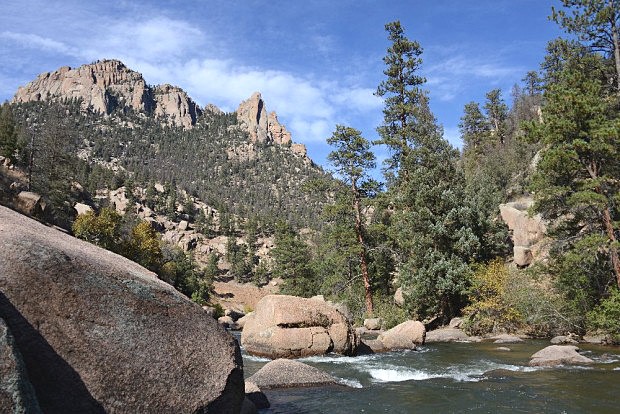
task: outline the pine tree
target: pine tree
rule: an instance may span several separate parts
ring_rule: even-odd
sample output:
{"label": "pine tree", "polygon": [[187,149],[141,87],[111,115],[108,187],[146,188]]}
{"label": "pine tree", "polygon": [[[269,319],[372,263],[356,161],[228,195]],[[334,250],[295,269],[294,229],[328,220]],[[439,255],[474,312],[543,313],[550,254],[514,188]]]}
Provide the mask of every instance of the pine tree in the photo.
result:
{"label": "pine tree", "polygon": [[407,306],[419,317],[438,315],[446,319],[456,314],[461,307],[470,270],[468,263],[474,256],[480,244],[470,227],[473,214],[465,202],[463,173],[458,169],[459,153],[442,138],[442,131],[429,108],[427,93],[421,88],[425,80],[417,74],[421,60],[421,49],[418,43],[409,41],[405,36],[399,21],[385,25],[392,43],[384,60],[387,66],[385,72],[387,79],[378,87],[378,95],[385,96],[384,125],[378,130],[382,138],[381,143],[388,145],[394,154],[390,166],[397,174],[393,184],[388,190],[389,203],[394,212],[390,218],[389,231],[397,252],[398,277],[405,293]]}
{"label": "pine tree", "polygon": [[361,272],[364,285],[366,311],[369,316],[373,314],[373,301],[367,254],[367,246],[362,205],[364,201],[378,186],[368,178],[368,170],[375,167],[375,156],[370,150],[370,142],[361,136],[361,132],[355,129],[341,125],[337,125],[334,134],[326,141],[336,149],[327,156],[329,160],[335,168],[336,173],[342,178],[345,184],[349,187],[344,201],[352,214],[353,226],[356,239]]}
{"label": "pine tree", "polygon": [[557,81],[547,85],[543,115],[544,123],[530,125],[529,135],[531,139],[539,140],[544,147],[532,185],[536,200],[535,209],[554,224],[549,231],[557,240],[556,249],[552,252],[551,271],[558,276],[560,285],[569,298],[579,307],[578,312],[582,313],[590,309],[599,297],[604,294],[613,280],[620,287],[620,261],[618,257],[619,218],[620,182],[620,120],[615,93],[606,92],[602,59],[595,55],[584,56],[574,55],[567,59],[556,77]]}
{"label": "pine tree", "polygon": [[490,91],[486,95],[486,100],[484,107],[488,121],[491,127],[491,135],[501,144],[505,143],[506,133],[506,121],[508,117],[508,108],[501,95],[501,89],[495,89]]}
{"label": "pine tree", "polygon": [[421,87],[427,80],[418,73],[422,62],[421,56],[422,49],[418,42],[407,39],[404,34],[404,30],[398,20],[385,25],[391,45],[383,59],[386,67],[383,73],[387,76],[377,88],[376,95],[384,98],[385,106],[383,111],[384,117],[383,124],[377,129],[381,138],[375,143],[386,145],[393,155],[386,162],[386,172],[392,176],[396,174],[400,168],[403,160],[408,154],[411,141],[416,135],[425,133],[424,128],[429,115],[424,109],[428,100],[427,93]]}
{"label": "pine tree", "polygon": [[15,121],[10,107],[7,103],[0,105],[0,155],[11,160],[13,163],[15,160],[15,154],[18,148],[18,136]]}
{"label": "pine tree", "polygon": [[563,6],[573,12],[568,14],[566,10],[559,10],[552,8],[551,19],[563,27],[568,33],[576,34],[581,41],[587,43],[592,51],[605,53],[605,57],[613,58],[615,68],[617,89],[620,91],[620,4],[617,0],[562,0]]}

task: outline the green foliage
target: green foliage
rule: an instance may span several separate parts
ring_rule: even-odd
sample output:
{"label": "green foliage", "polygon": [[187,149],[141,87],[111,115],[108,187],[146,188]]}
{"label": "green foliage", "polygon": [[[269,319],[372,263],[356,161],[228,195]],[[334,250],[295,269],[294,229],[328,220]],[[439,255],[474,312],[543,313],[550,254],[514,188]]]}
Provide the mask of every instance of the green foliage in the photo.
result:
{"label": "green foliage", "polygon": [[122,230],[122,216],[112,209],[108,208],[103,208],[98,215],[91,211],[77,217],[72,226],[73,234],[77,237],[85,240],[111,251],[121,254],[124,246]]}
{"label": "green foliage", "polygon": [[599,330],[608,335],[613,343],[620,344],[620,290],[614,287],[610,292],[609,296],[605,297],[593,310],[589,312],[587,316],[588,320],[588,324],[590,328]]}
{"label": "green foliage", "polygon": [[272,272],[273,277],[278,277],[284,280],[281,293],[305,297],[311,297],[317,293],[315,274],[311,266],[311,257],[308,245],[306,244],[292,228],[284,223],[279,223],[276,228],[275,241],[275,246],[271,253],[274,260],[274,264]]}
{"label": "green foliage", "polygon": [[544,123],[529,125],[529,137],[540,141],[544,146],[536,173],[533,178],[531,188],[536,193],[534,209],[553,223],[548,232],[556,239],[556,244],[551,253],[548,272],[555,276],[559,288],[564,294],[570,304],[569,313],[577,318],[580,331],[585,329],[585,313],[590,310],[613,282],[620,283],[620,266],[614,266],[618,262],[617,239],[619,232],[618,222],[620,215],[615,199],[620,189],[620,165],[618,161],[620,153],[620,120],[617,109],[617,97],[605,89],[601,58],[594,55],[569,55],[555,76],[555,82],[547,85],[543,111]]}
{"label": "green foliage", "polygon": [[387,24],[385,28],[388,33],[388,38],[391,43],[383,60],[386,67],[383,73],[387,76],[377,88],[376,95],[384,99],[384,118],[383,123],[378,129],[380,139],[375,143],[386,145],[393,155],[386,162],[386,173],[395,175],[407,155],[411,140],[418,135],[426,133],[424,130],[429,114],[425,107],[428,100],[427,92],[421,88],[427,80],[418,73],[422,62],[421,55],[423,50],[418,42],[409,40],[404,34],[404,30],[398,20]]}
{"label": "green foliage", "polygon": [[375,302],[374,316],[383,319],[385,329],[390,329],[397,325],[410,319],[409,315],[405,309],[400,307],[394,303],[393,296],[385,296],[381,295],[376,297]]}
{"label": "green foliage", "polygon": [[370,150],[370,142],[361,136],[361,132],[353,128],[337,125],[335,131],[327,142],[336,149],[328,154],[328,158],[348,188],[347,192],[337,194],[335,201],[340,203],[333,206],[334,211],[342,210],[343,214],[335,216],[346,220],[332,220],[332,225],[336,228],[341,227],[340,231],[335,229],[331,234],[347,236],[347,230],[353,229],[352,234],[348,234],[349,241],[342,241],[350,245],[359,260],[360,271],[364,285],[366,308],[367,314],[372,314],[373,310],[371,277],[369,273],[365,224],[365,218],[362,211],[363,207],[362,203],[375,193],[378,188],[378,184],[368,179],[368,170],[375,167],[375,156]]}
{"label": "green foliage", "polygon": [[155,272],[161,267],[162,258],[161,242],[158,234],[153,228],[149,222],[141,221],[132,229],[127,248],[126,256],[132,260]]}
{"label": "green foliage", "polygon": [[11,160],[13,163],[16,159],[16,153],[18,150],[18,135],[15,120],[12,113],[11,108],[7,103],[0,105],[0,155]]}
{"label": "green foliage", "polygon": [[465,329],[469,334],[478,335],[502,331],[513,332],[520,327],[521,316],[508,300],[507,293],[507,285],[511,276],[508,269],[502,260],[496,259],[488,264],[478,266],[473,275],[469,295],[470,305],[464,308],[463,312],[466,317]]}

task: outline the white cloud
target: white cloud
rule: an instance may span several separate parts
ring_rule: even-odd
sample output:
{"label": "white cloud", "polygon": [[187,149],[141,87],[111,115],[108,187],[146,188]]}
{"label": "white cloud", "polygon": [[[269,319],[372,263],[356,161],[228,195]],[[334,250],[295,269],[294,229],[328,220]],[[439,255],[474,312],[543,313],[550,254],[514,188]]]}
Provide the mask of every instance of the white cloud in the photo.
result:
{"label": "white cloud", "polygon": [[57,41],[50,38],[40,36],[35,34],[10,32],[11,31],[5,31],[0,34],[0,39],[3,39],[17,43],[25,47],[39,49],[44,51],[72,55],[76,53],[75,49],[62,42]]}
{"label": "white cloud", "polygon": [[508,79],[515,79],[526,69],[519,67],[506,65],[498,61],[489,61],[488,56],[482,58],[467,56],[460,54],[446,59],[432,65],[423,69],[427,76],[427,84],[432,87],[432,96],[442,101],[451,101],[461,94],[466,88],[475,82],[482,81],[488,85],[493,85],[498,84]]}

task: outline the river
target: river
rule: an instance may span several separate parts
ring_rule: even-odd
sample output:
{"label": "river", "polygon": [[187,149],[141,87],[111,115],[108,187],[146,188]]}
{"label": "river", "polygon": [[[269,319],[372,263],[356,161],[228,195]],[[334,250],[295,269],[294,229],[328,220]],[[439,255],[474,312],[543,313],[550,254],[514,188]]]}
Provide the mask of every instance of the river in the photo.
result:
{"label": "river", "polygon": [[[493,413],[620,413],[620,348],[591,345],[580,346],[586,355],[596,363],[587,367],[536,368],[528,366],[529,358],[533,353],[549,345],[547,341],[527,341],[520,344],[499,345],[490,343],[435,343],[425,345],[414,351],[402,351],[354,357],[331,356],[306,358],[299,360],[330,373],[348,386],[273,390],[264,391],[272,406],[261,413]],[[249,377],[270,360],[251,356],[243,352],[245,376]],[[510,347],[510,351],[498,350],[499,346]]]}

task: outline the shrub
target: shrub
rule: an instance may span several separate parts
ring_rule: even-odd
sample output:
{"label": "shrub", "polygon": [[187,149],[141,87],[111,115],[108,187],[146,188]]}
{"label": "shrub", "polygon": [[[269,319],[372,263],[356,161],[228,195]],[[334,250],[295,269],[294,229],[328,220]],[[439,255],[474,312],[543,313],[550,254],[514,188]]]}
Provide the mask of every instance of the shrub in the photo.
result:
{"label": "shrub", "polygon": [[604,299],[591,311],[587,314],[588,326],[591,328],[599,330],[609,336],[612,342],[617,344],[620,343],[620,290],[616,288],[613,288],[608,297]]}
{"label": "shrub", "polygon": [[469,296],[471,303],[463,311],[466,316],[465,329],[469,334],[481,335],[499,331],[515,331],[520,325],[521,315],[507,297],[506,290],[507,284],[511,274],[502,260],[496,259],[488,264],[478,266],[473,276]]}

